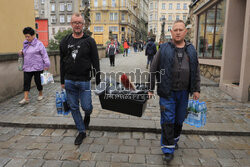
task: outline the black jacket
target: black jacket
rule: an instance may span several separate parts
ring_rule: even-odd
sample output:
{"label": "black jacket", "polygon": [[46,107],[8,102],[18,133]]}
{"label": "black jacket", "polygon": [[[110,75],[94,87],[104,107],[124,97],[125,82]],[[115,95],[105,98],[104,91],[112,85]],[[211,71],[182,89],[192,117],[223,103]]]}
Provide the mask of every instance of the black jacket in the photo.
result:
{"label": "black jacket", "polygon": [[60,64],[61,80],[61,84],[64,84],[66,78],[67,80],[80,81],[88,81],[92,78],[93,71],[96,76],[96,84],[98,85],[100,82],[100,71],[99,58],[98,53],[97,46],[94,39],[86,35],[83,35],[83,37],[78,39],[73,38],[71,33],[70,35],[65,36],[60,43]]}

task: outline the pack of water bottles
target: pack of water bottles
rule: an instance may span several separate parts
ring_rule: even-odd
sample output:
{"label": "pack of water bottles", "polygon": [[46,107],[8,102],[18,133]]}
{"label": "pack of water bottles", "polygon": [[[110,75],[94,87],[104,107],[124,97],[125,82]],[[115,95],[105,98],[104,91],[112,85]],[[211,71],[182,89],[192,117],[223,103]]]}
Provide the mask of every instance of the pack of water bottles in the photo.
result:
{"label": "pack of water bottles", "polygon": [[42,85],[45,85],[50,83],[54,83],[53,74],[49,73],[48,71],[44,71],[44,72],[40,74],[41,82]]}
{"label": "pack of water bottles", "polygon": [[205,102],[200,102],[197,100],[189,100],[188,105],[188,113],[187,117],[184,122],[185,123],[199,128],[200,127],[204,127],[204,126],[206,123],[207,107]]}
{"label": "pack of water bottles", "polygon": [[65,90],[60,91],[62,92],[56,92],[56,107],[58,115],[68,115],[70,113],[70,109],[68,104],[67,102],[67,98]]}

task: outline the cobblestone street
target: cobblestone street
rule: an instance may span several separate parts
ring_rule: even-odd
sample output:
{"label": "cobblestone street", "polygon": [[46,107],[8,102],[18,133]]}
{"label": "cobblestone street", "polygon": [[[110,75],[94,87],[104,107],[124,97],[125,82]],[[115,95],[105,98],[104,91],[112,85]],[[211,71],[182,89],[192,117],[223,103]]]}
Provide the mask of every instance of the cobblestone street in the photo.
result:
{"label": "cobblestone street", "polygon": [[[204,128],[197,128],[184,124],[183,131],[179,144],[179,148],[175,153],[175,159],[167,166],[161,157],[163,157],[160,147],[160,116],[158,100],[158,96],[154,99],[148,100],[146,110],[142,117],[136,117],[118,113],[102,109],[98,96],[92,93],[94,110],[91,116],[90,129],[87,133],[87,137],[81,146],[75,146],[74,142],[77,132],[71,115],[63,116],[57,114],[55,104],[55,93],[61,89],[58,76],[55,83],[44,86],[44,93],[45,99],[39,102],[36,100],[37,94],[36,88],[32,88],[30,95],[30,103],[23,106],[17,104],[23,97],[22,93],[5,101],[0,103],[0,167],[39,167],[43,166],[50,167],[93,167],[124,167],[122,166],[134,167],[191,166],[208,166],[212,167],[231,166],[235,167],[240,166],[250,166],[250,120],[250,103],[242,103],[238,102],[220,90],[217,84],[202,77],[201,88],[201,96],[200,100],[206,102],[208,108],[207,123]],[[100,60],[102,72],[110,73],[112,72],[135,72],[136,69],[140,69],[141,73],[147,71],[146,66],[146,57],[143,52],[137,53],[132,52],[127,58],[120,55],[116,56],[115,67],[110,67],[108,58],[104,58]]]}

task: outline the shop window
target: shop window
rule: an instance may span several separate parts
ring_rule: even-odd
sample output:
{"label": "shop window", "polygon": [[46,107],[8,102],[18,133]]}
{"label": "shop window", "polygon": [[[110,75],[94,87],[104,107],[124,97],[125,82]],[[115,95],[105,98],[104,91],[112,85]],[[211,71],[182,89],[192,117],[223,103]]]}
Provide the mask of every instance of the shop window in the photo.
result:
{"label": "shop window", "polygon": [[226,0],[222,0],[224,1],[221,1],[217,4],[213,6],[200,15],[199,15],[198,36],[197,46],[198,50],[198,56],[201,58],[212,58],[221,59],[222,54],[223,38],[223,32],[225,16],[225,4]]}

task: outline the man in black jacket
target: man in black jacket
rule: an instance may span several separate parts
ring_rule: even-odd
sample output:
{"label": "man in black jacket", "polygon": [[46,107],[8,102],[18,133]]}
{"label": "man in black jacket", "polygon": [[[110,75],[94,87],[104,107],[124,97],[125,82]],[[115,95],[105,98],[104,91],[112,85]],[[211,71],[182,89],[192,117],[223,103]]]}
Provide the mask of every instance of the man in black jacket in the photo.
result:
{"label": "man in black jacket", "polygon": [[[86,129],[88,128],[90,120],[90,115],[93,109],[91,95],[91,83],[92,71],[94,71],[96,75],[96,85],[100,84],[100,72],[99,59],[97,47],[94,39],[90,37],[83,33],[84,19],[79,13],[72,14],[71,22],[71,26],[73,30],[73,34],[68,35],[61,40],[60,47],[60,62],[61,82],[61,86],[66,89],[67,99],[73,118],[79,133],[75,141],[75,145],[80,145],[86,136]],[[85,113],[84,121],[82,118],[79,107],[79,101],[80,101],[82,109]]]}
{"label": "man in black jacket", "polygon": [[156,46],[154,42],[154,40],[155,39],[151,38],[148,43],[146,47],[145,55],[147,56],[147,62],[146,69],[148,69],[148,67],[151,63],[153,59],[153,58],[157,51]]}

